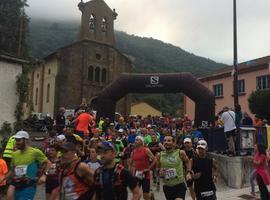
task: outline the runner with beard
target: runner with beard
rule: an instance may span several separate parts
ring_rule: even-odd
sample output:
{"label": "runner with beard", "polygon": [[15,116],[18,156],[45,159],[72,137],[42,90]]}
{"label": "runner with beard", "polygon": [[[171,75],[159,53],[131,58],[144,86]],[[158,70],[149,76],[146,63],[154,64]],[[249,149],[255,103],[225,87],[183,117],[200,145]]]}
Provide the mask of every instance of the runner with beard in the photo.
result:
{"label": "runner with beard", "polygon": [[127,200],[128,195],[127,190],[127,186],[131,190],[132,196],[132,200],[139,200],[141,196],[139,186],[137,185],[137,181],[135,177],[126,169],[125,169],[123,165],[115,163],[116,151],[114,146],[110,142],[106,141],[98,145],[98,150],[101,156],[102,166],[96,170],[95,175],[96,200]]}
{"label": "runner with beard", "polygon": [[[17,151],[12,154],[11,167],[10,171],[8,173],[4,178],[5,181],[8,177],[12,179],[11,185],[10,185],[8,190],[7,199],[24,200],[30,200],[34,199],[37,184],[45,183],[48,171],[51,165],[51,163],[43,153],[43,152],[38,149],[29,146],[29,134],[24,131],[20,131],[15,134],[14,139],[15,137]],[[38,173],[40,164],[43,170],[41,170],[42,174],[39,178]],[[4,181],[2,179],[0,182]]]}
{"label": "runner with beard", "polygon": [[94,173],[92,169],[85,163],[81,162],[76,153],[76,146],[72,143],[65,143],[60,146],[61,157],[60,162],[59,187],[54,190],[51,196],[51,200],[91,200],[94,195],[94,184],[93,186],[94,181],[93,177]]}
{"label": "runner with beard", "polygon": [[164,143],[165,151],[163,151],[157,156],[158,164],[158,165],[160,169],[160,176],[163,180],[164,186],[163,184],[163,189],[165,196],[167,200],[181,200],[185,199],[186,187],[185,183],[185,179],[183,165],[183,160],[185,164],[187,171],[186,176],[186,180],[190,180],[191,178],[191,163],[186,154],[183,150],[175,149],[175,140],[173,136],[169,135],[170,136],[165,136],[164,141]]}

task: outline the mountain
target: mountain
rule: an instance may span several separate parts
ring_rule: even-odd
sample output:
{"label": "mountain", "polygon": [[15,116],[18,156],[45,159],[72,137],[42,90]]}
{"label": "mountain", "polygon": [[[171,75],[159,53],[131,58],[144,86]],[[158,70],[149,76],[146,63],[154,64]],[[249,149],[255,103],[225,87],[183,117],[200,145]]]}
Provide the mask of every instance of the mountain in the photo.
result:
{"label": "mountain", "polygon": [[[126,34],[125,32],[115,31],[116,45],[120,51],[135,58],[135,72],[180,72],[189,71],[196,75],[204,75],[208,74],[212,71],[225,66],[224,64],[217,63],[209,59],[197,56],[171,44],[168,44],[152,38],[147,38]],[[49,54],[59,48],[72,43],[76,41],[79,31],[79,22],[51,22],[39,20],[40,21],[31,21],[30,26],[30,31],[28,40],[31,53],[32,56],[41,58]]]}
{"label": "mountain", "polygon": [[[128,34],[120,31],[115,31],[116,47],[123,53],[131,56],[135,58],[134,68],[134,72],[190,72],[197,76],[205,75],[225,66],[224,64],[216,63],[215,61],[195,55],[173,45],[151,38],[146,38]],[[79,22],[52,22],[41,20],[31,20],[29,27],[30,33],[29,31],[28,43],[31,55],[37,58],[41,58],[51,53],[57,49],[72,43],[77,40],[79,32]],[[145,101],[164,112],[173,113],[177,110],[182,110],[182,94],[155,94],[145,95],[137,94],[132,96],[134,101]]]}

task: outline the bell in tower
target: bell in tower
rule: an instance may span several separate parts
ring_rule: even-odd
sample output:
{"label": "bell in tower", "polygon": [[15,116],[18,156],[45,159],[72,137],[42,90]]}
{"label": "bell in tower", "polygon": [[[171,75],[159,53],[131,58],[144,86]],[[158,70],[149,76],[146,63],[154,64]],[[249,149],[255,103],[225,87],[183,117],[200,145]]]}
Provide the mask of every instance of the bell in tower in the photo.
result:
{"label": "bell in tower", "polygon": [[103,1],[105,0],[92,0],[84,3],[82,0],[81,1],[78,5],[79,9],[82,13],[81,20],[81,24],[80,35],[79,40],[90,40],[105,43],[110,45],[114,45],[115,43],[114,30],[114,20],[116,19],[117,15],[114,8],[113,10]]}

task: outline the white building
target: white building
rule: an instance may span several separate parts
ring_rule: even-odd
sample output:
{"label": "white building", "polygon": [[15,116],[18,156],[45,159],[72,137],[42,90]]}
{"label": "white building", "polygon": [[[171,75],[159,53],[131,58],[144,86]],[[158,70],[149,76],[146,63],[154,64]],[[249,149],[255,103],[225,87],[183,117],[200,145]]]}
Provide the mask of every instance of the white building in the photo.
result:
{"label": "white building", "polygon": [[18,99],[18,97],[16,93],[16,77],[23,72],[22,71],[23,64],[27,63],[26,61],[15,57],[6,53],[2,51],[0,51],[0,127],[2,126],[3,122],[7,121],[9,123],[13,124],[15,121],[15,116],[14,114]]}

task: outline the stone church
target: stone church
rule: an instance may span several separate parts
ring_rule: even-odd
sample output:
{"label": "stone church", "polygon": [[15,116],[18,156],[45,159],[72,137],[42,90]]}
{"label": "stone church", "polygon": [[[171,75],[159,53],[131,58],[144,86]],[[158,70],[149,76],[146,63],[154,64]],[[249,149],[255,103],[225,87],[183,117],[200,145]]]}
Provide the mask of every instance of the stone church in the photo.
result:
{"label": "stone church", "polygon": [[[49,113],[54,117],[59,107],[63,106],[68,109],[73,109],[80,105],[83,100],[94,107],[94,103],[97,96],[101,90],[117,78],[122,72],[131,72],[133,63],[129,57],[120,52],[115,46],[114,27],[114,20],[116,20],[117,14],[114,9],[109,8],[107,4],[102,0],[93,0],[84,3],[82,0],[78,5],[79,9],[82,13],[79,40],[72,44],[59,49],[47,56],[38,64],[37,68],[30,75],[30,87],[29,98],[33,112],[44,112]],[[117,111],[123,114],[129,113],[130,104],[127,96],[118,102],[117,107]]]}

